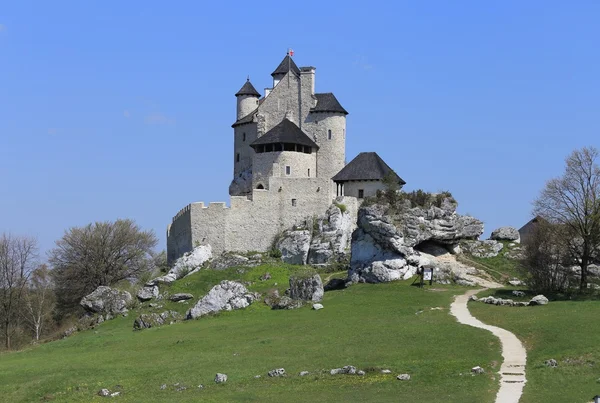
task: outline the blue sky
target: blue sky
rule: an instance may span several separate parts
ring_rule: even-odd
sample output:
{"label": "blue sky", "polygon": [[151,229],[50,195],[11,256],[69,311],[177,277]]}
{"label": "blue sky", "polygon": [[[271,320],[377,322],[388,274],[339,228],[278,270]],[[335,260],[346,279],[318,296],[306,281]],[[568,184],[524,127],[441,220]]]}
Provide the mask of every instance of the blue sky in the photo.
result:
{"label": "blue sky", "polygon": [[364,151],[377,151],[408,183],[405,189],[450,190],[459,202],[459,212],[472,214],[486,222],[486,234],[499,225],[521,226],[530,218],[531,204],[546,180],[561,173],[566,155],[576,148],[600,145],[600,23],[599,1],[483,1],[357,2],[180,2],[36,2],[3,2],[0,13],[0,231],[37,236],[42,251],[48,250],[67,228],[95,221],[133,218],[144,228],[155,230],[164,249],[166,226],[179,209],[194,201],[226,201],[233,168],[231,125],[235,119],[235,93],[248,76],[260,91],[271,83],[270,74],[292,46],[297,64],[317,67],[317,92],[333,92],[350,114],[347,121],[347,160]]}

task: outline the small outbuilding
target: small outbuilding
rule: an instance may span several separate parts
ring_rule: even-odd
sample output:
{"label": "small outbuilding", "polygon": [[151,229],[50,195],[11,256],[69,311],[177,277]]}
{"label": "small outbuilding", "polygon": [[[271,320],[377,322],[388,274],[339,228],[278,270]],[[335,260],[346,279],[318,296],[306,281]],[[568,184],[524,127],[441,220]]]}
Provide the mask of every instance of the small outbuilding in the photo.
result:
{"label": "small outbuilding", "polygon": [[336,196],[349,196],[356,197],[360,199],[367,197],[376,195],[377,191],[386,189],[383,180],[386,176],[391,175],[393,180],[397,182],[400,188],[407,183],[395,173],[381,158],[376,152],[362,152],[349,163],[331,179],[336,183]]}
{"label": "small outbuilding", "polygon": [[540,216],[536,216],[528,222],[518,230],[520,237],[521,243],[525,243],[528,239],[534,232],[539,225],[547,222],[547,220]]}

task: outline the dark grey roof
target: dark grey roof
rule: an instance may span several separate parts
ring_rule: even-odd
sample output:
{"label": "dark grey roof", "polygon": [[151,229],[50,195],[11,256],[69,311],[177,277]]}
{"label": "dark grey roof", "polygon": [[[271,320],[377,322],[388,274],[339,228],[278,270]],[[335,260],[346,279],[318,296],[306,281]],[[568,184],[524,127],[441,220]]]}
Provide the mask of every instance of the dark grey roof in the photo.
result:
{"label": "dark grey roof", "polygon": [[273,76],[278,75],[284,75],[290,70],[297,74],[298,75],[300,74],[300,70],[295,63],[292,58],[288,55],[286,55],[286,56],[279,65],[273,72],[271,75]]}
{"label": "dark grey roof", "polygon": [[374,152],[362,152],[357,156],[338,173],[331,179],[336,182],[340,182],[362,180],[382,180],[390,171],[397,179],[399,184],[404,185],[406,182],[401,178]]}
{"label": "dark grey roof", "polygon": [[232,123],[232,127],[235,127],[244,124],[253,122],[254,115],[257,113],[258,109],[259,108],[256,109],[247,115],[237,120],[233,125]]}
{"label": "dark grey roof", "polygon": [[281,122],[249,145],[252,147],[266,144],[289,143],[296,144],[313,147],[313,148],[318,149],[319,148],[316,143],[312,140],[295,124],[286,118]]}
{"label": "dark grey roof", "polygon": [[262,96],[261,95],[255,88],[248,79],[238,92],[234,95],[236,96],[245,95],[252,95],[258,97]]}
{"label": "dark grey roof", "polygon": [[337,112],[342,113],[347,115],[348,113],[341,105],[334,95],[333,93],[314,93],[317,100],[316,106],[309,111],[312,112]]}

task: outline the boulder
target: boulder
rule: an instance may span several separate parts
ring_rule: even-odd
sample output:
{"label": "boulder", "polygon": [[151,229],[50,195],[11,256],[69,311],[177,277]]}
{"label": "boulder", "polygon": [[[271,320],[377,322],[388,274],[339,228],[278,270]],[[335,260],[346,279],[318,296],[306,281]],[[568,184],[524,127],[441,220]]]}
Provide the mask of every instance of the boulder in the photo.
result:
{"label": "boulder", "polygon": [[544,305],[548,304],[549,300],[543,295],[537,295],[530,300],[529,305],[533,306],[538,305]]}
{"label": "boulder", "polygon": [[286,372],[284,368],[277,368],[279,369],[274,369],[268,372],[268,376],[271,377],[281,377],[286,375]]}
{"label": "boulder", "polygon": [[169,322],[169,324],[181,319],[181,315],[175,311],[166,311],[160,314],[156,313],[145,314],[141,314],[138,318],[135,319],[133,326],[133,330],[141,330],[149,328],[161,326]]}
{"label": "boulder", "polygon": [[471,241],[463,241],[461,244],[463,251],[472,255],[476,257],[483,258],[491,258],[497,256],[504,247],[504,245],[500,242],[495,240]]}
{"label": "boulder", "polygon": [[248,257],[238,254],[231,252],[223,252],[220,256],[213,258],[208,264],[208,268],[215,270],[224,270],[231,267],[253,267],[257,266],[261,264],[263,259],[262,255],[258,254],[253,255]]}
{"label": "boulder", "polygon": [[520,286],[525,284],[521,281],[521,280],[513,278],[514,279],[509,280],[508,283],[513,286]]}
{"label": "boulder", "polygon": [[306,230],[293,230],[289,231],[286,231],[281,239],[277,243],[276,247],[280,250],[282,255],[281,258],[285,263],[291,264],[302,265],[306,264],[310,247],[311,237],[310,231]]}
{"label": "boulder", "polygon": [[310,372],[308,371],[301,371],[299,374],[299,376],[306,376],[310,374]]}
{"label": "boulder", "polygon": [[216,313],[223,310],[231,310],[244,308],[248,306],[257,299],[257,295],[249,292],[243,284],[234,281],[224,280],[220,284],[215,286],[192,308],[187,313],[187,319],[195,319],[208,314]]}
{"label": "boulder", "polygon": [[99,286],[96,290],[86,296],[81,300],[80,304],[86,311],[94,313],[105,314],[121,314],[128,311],[127,306],[132,302],[132,297],[130,293],[126,291],[122,291],[105,286]]}
{"label": "boulder", "polygon": [[215,377],[215,383],[219,384],[224,383],[226,383],[228,378],[226,374],[218,373],[217,373]]}
{"label": "boulder", "polygon": [[478,366],[471,368],[471,372],[474,374],[481,374],[485,373],[485,371],[482,367]]}
{"label": "boulder", "polygon": [[137,294],[137,297],[139,301],[144,302],[158,297],[159,293],[159,289],[158,286],[154,285],[155,286],[145,286],[140,289]]}
{"label": "boulder", "polygon": [[171,295],[169,298],[170,301],[175,302],[183,301],[191,299],[193,299],[193,295],[189,293],[178,293]]}
{"label": "boulder", "polygon": [[98,396],[107,397],[110,395],[110,391],[108,389],[102,388],[97,394]]}
{"label": "boulder", "polygon": [[550,360],[546,360],[544,363],[547,367],[556,368],[558,365],[557,361],[554,359],[548,359]]}
{"label": "boulder", "polygon": [[194,273],[201,269],[205,262],[212,258],[212,249],[210,245],[201,245],[194,248],[192,251],[185,254],[183,256],[176,260],[173,266],[166,275],[158,277],[149,281],[145,286],[152,286],[160,284],[170,284],[176,280],[180,279],[186,276]]}
{"label": "boulder", "polygon": [[303,306],[304,302],[301,300],[296,300],[284,295],[280,297],[279,296],[275,297],[269,297],[265,299],[265,303],[270,306],[274,310],[288,310],[300,308]]}
{"label": "boulder", "polygon": [[353,375],[357,373],[357,371],[356,367],[352,366],[345,366],[342,368],[336,368],[331,370],[330,373],[332,375],[342,374],[346,374]]}
{"label": "boulder", "polygon": [[401,374],[397,376],[397,379],[403,381],[407,381],[411,379],[411,376],[408,374]]}
{"label": "boulder", "polygon": [[308,277],[291,277],[289,281],[290,287],[290,297],[295,300],[318,302],[322,300],[324,292],[323,285],[320,277],[317,273]]}
{"label": "boulder", "polygon": [[520,235],[517,229],[509,226],[504,226],[506,227],[501,227],[494,230],[491,234],[490,239],[500,241],[511,241],[516,243],[520,242]]}
{"label": "boulder", "polygon": [[346,287],[346,281],[348,281],[344,279],[334,278],[335,279],[331,279],[324,287],[325,292],[334,290],[338,290],[345,289]]}
{"label": "boulder", "polygon": [[512,293],[513,296],[518,297],[525,297],[525,292],[516,290],[513,290]]}
{"label": "boulder", "polygon": [[324,308],[325,307],[321,304],[318,303],[314,304],[313,303],[312,309],[315,310],[319,310]]}

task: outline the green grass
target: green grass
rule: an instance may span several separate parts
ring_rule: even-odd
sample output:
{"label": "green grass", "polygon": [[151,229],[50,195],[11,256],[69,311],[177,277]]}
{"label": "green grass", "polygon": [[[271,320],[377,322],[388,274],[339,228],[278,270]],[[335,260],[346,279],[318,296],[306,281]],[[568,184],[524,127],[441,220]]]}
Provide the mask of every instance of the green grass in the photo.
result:
{"label": "green grass", "polygon": [[[472,314],[484,322],[510,330],[524,343],[528,353],[526,373],[527,381],[521,403],[552,402],[581,402],[590,401],[593,396],[600,393],[600,324],[597,320],[600,316],[600,301],[594,300],[583,301],[551,301],[547,306],[521,307],[493,306],[486,304],[470,302],[469,307]],[[504,290],[483,292],[480,296],[493,294],[505,298],[509,297]],[[549,368],[544,365],[544,361],[553,358],[559,362],[558,368]]]}
{"label": "green grass", "polygon": [[[499,342],[489,332],[458,324],[447,311],[454,295],[465,292],[462,287],[435,287],[440,291],[426,291],[410,286],[410,280],[378,285],[359,284],[344,290],[325,293],[323,310],[313,311],[308,307],[290,311],[273,311],[261,303],[255,303],[247,309],[137,332],[131,331],[136,312],[104,323],[95,329],[24,351],[0,355],[0,395],[3,401],[18,402],[53,401],[58,402],[103,401],[96,394],[99,389],[121,390],[120,402],[160,402],[233,401],[254,402],[415,401],[492,402],[498,387],[494,373],[501,359]],[[263,292],[272,288],[286,289],[289,273],[304,269],[281,266],[263,266],[247,270],[201,271],[170,286],[170,292],[192,292],[197,298],[222,279],[234,276],[252,282],[251,289]],[[366,376],[329,375],[328,369],[351,364],[368,371]],[[266,371],[283,366],[289,374],[286,378],[267,378]],[[213,381],[216,372],[228,373],[229,379],[226,385],[216,385]],[[470,376],[470,368],[480,364],[487,370],[484,376]],[[396,381],[395,375],[407,372],[413,377],[409,382]],[[273,279],[261,283],[257,277],[269,270]],[[185,391],[175,392],[175,382],[187,386]],[[192,305],[173,304],[176,309],[183,311]],[[311,376],[300,377],[296,374],[303,370],[311,371]],[[379,374],[381,368],[392,369],[391,375]],[[162,384],[170,385],[165,391],[159,389]],[[430,310],[441,306],[444,310]]]}

